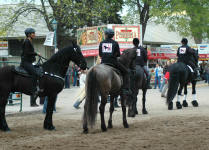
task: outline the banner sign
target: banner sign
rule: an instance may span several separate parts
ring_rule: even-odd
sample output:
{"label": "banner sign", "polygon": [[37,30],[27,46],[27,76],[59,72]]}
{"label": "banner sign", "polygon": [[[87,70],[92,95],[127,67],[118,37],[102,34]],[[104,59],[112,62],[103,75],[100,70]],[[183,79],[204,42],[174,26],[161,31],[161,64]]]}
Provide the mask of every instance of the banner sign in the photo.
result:
{"label": "banner sign", "polygon": [[46,46],[53,46],[54,32],[49,32],[46,36],[46,38],[44,44]]}
{"label": "banner sign", "polygon": [[139,40],[141,40],[140,35],[140,27],[139,25],[135,26],[123,25],[113,25],[113,27],[112,27],[115,32],[114,40],[118,42],[119,44],[121,43],[125,43],[132,44],[133,40],[133,38],[139,38]]}
{"label": "banner sign", "polygon": [[8,41],[0,41],[0,50],[7,50],[8,48]]}

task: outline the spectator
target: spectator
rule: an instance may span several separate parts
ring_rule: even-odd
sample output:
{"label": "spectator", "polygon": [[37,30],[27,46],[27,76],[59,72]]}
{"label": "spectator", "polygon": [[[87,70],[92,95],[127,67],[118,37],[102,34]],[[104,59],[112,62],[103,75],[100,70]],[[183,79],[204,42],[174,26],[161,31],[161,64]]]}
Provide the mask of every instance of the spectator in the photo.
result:
{"label": "spectator", "polygon": [[85,84],[86,78],[87,70],[81,70],[80,81],[80,89],[79,93],[77,97],[78,97],[76,101],[73,106],[77,109],[81,108],[79,106],[85,98],[86,97],[85,90]]}
{"label": "spectator", "polygon": [[75,87],[77,84],[78,70],[78,66],[76,65],[74,65],[73,70],[73,86]]}
{"label": "spectator", "polygon": [[160,92],[162,92],[163,87],[165,84],[166,80],[165,75],[168,70],[168,68],[170,64],[170,60],[169,59],[166,63],[166,64],[163,69],[163,80],[160,88]]}
{"label": "spectator", "polygon": [[156,64],[155,71],[154,69],[155,75],[155,87],[154,88],[155,90],[158,84],[158,88],[160,89],[161,81],[161,77],[163,73],[163,71],[161,67],[161,66],[158,65],[160,64]]}
{"label": "spectator", "polygon": [[209,84],[209,64],[208,64],[205,69],[207,80],[208,86]]}
{"label": "spectator", "polygon": [[66,73],[65,80],[65,88],[70,88],[70,84],[71,70],[71,66],[69,66]]}

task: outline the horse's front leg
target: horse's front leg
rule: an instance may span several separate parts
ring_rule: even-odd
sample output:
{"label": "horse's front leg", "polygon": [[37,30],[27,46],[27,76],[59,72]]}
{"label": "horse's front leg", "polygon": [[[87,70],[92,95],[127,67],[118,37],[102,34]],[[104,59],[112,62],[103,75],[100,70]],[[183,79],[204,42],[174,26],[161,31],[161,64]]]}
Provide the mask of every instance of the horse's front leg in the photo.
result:
{"label": "horse's front leg", "polygon": [[129,128],[129,126],[127,122],[126,115],[126,104],[125,100],[127,97],[123,94],[121,94],[121,103],[123,115],[123,122],[124,128]]}
{"label": "horse's front leg", "polygon": [[114,100],[115,96],[110,95],[110,109],[109,110],[110,114],[108,124],[108,128],[113,128],[112,123],[112,115],[114,111]]}
{"label": "horse's front leg", "polygon": [[47,105],[46,114],[44,122],[44,128],[48,130],[55,130],[55,126],[53,126],[52,116],[53,114],[53,110],[57,96],[58,95],[53,95],[55,96],[48,96],[48,101]]}
{"label": "horse's front leg", "polygon": [[8,95],[4,95],[0,96],[0,130],[5,131],[10,131],[10,127],[9,129],[8,125],[6,121],[5,114],[5,109],[7,102],[7,101],[9,94]]}
{"label": "horse's front leg", "polygon": [[101,119],[101,128],[103,132],[106,131],[107,131],[107,130],[104,117],[105,107],[105,106],[107,102],[107,96],[101,96],[101,103],[99,107]]}

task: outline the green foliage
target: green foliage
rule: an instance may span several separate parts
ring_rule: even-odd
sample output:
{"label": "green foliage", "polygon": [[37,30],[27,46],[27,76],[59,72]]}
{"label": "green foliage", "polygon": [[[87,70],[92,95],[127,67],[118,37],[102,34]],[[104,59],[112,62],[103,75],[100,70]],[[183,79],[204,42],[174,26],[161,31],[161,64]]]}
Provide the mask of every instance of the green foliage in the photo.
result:
{"label": "green foliage", "polygon": [[197,43],[201,43],[202,39],[209,38],[209,28],[208,30],[209,22],[209,1],[207,0],[174,0],[170,1],[166,0],[158,0],[159,4],[155,3],[151,12],[152,17],[157,17],[156,22],[159,23],[163,23],[167,24],[169,28],[173,31],[178,31],[181,35],[186,36],[193,36],[196,42]]}
{"label": "green foliage", "polygon": [[63,39],[59,38],[65,36],[71,37],[75,37],[76,29],[81,28],[85,26],[93,26],[100,25],[106,23],[120,23],[120,17],[117,13],[122,9],[123,0],[55,0],[40,0],[40,5],[35,5],[35,0],[19,0],[18,5],[10,8],[6,8],[7,10],[5,13],[4,8],[0,8],[0,16],[6,16],[5,19],[0,21],[0,28],[2,31],[8,30],[13,27],[14,24],[18,21],[21,16],[31,16],[32,13],[38,13],[32,16],[35,21],[35,17],[43,17],[46,23],[49,30],[53,32],[52,24],[52,20],[55,18],[58,23],[57,33],[58,37],[58,43]]}

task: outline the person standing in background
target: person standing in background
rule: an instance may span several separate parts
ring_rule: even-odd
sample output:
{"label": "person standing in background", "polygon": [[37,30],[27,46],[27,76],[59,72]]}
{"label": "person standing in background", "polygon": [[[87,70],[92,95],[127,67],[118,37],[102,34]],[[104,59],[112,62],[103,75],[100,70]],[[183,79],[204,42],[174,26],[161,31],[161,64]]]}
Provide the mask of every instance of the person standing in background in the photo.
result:
{"label": "person standing in background", "polygon": [[71,66],[68,66],[68,67],[65,78],[65,88],[70,88],[70,84],[71,70]]}
{"label": "person standing in background", "polygon": [[158,88],[160,89],[161,83],[161,77],[163,73],[162,74],[163,71],[161,67],[161,66],[158,65],[160,64],[156,64],[156,67],[154,71],[155,73],[155,87],[154,88],[155,90],[158,84]]}

